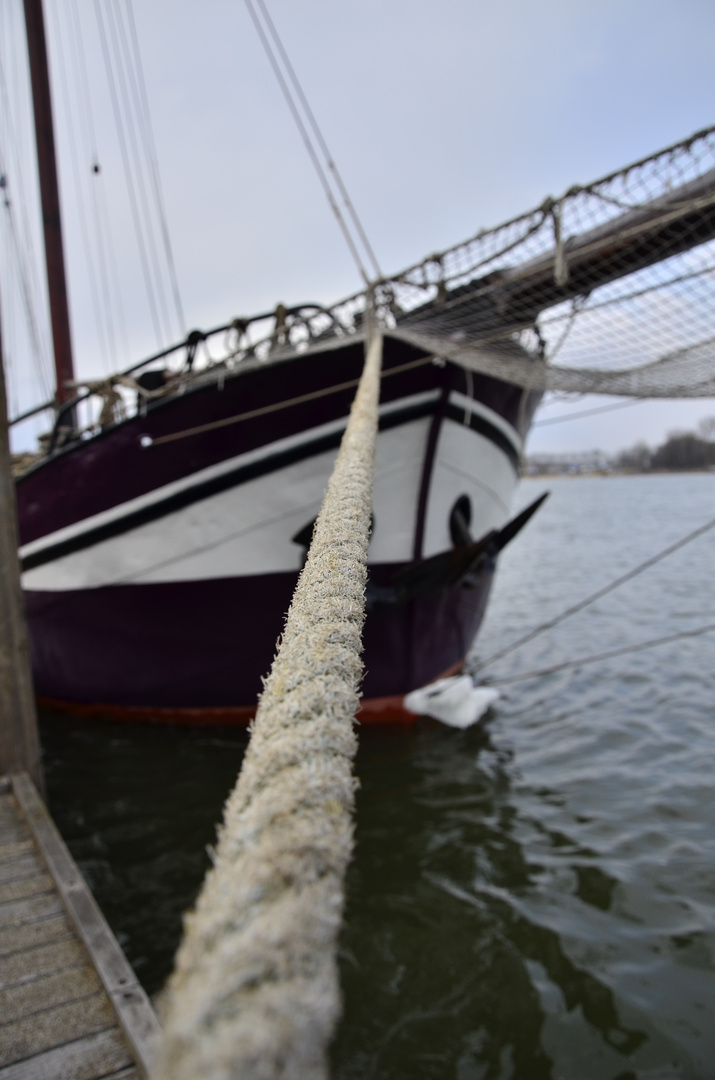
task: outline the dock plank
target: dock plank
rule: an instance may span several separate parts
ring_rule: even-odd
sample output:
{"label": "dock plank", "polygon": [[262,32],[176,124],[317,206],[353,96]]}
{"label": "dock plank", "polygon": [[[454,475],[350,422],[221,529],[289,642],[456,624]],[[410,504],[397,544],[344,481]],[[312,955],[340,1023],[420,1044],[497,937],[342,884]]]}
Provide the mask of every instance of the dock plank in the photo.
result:
{"label": "dock plank", "polygon": [[65,915],[61,913],[60,915],[12,926],[0,927],[0,957],[6,956],[65,938],[73,936]]}
{"label": "dock plank", "polygon": [[4,828],[23,828],[29,837],[27,826],[23,820],[17,816],[17,802],[14,796],[9,792],[5,792],[5,794],[0,796],[0,827],[4,833]]}
{"label": "dock plank", "polygon": [[7,843],[4,839],[0,844],[0,863],[13,858],[23,856],[34,852],[34,845],[32,839],[23,839],[13,840],[12,836]]}
{"label": "dock plank", "polygon": [[22,982],[28,982],[39,977],[70,968],[89,965],[89,959],[81,945],[75,937],[69,936],[59,941],[13,953],[0,958],[0,987],[4,988]]}
{"label": "dock plank", "polygon": [[94,1080],[99,1077],[109,1080],[133,1080],[139,1076],[133,1066],[125,1044],[118,1031],[114,1029],[94,1034],[34,1056],[21,1062],[0,1069],[0,1080]]}
{"label": "dock plank", "polygon": [[27,826],[16,816],[14,819],[8,815],[3,815],[0,819],[0,835],[2,835],[2,840],[3,846],[12,843],[17,843],[31,839]]}
{"label": "dock plank", "polygon": [[8,882],[0,882],[0,904],[37,895],[51,893],[54,888],[54,883],[51,877],[46,871],[40,870],[39,873],[24,877],[16,878]]}
{"label": "dock plank", "polygon": [[0,863],[0,882],[8,882],[16,880],[42,872],[45,868],[36,855],[33,853]]}
{"label": "dock plank", "polygon": [[19,982],[0,990],[0,1017],[4,1024],[62,1004],[80,1000],[102,991],[102,987],[96,974],[89,965],[53,973],[29,980]]}
{"label": "dock plank", "polygon": [[64,908],[61,900],[57,893],[43,895],[10,902],[0,905],[0,925],[7,926],[18,925],[60,914],[64,914]]}
{"label": "dock plank", "polygon": [[146,1080],[161,1033],[150,1004],[26,773],[11,777],[9,784],[0,777],[0,1080]]}
{"label": "dock plank", "polygon": [[115,1017],[106,996],[101,992],[81,1001],[81,1009],[73,1001],[0,1026],[0,1065],[8,1065],[88,1035],[112,1028],[115,1024]]}
{"label": "dock plank", "polygon": [[117,941],[107,924],[28,776],[23,774],[12,778],[13,793],[53,878],[75,929],[88,951],[140,1069],[148,1073],[156,1054],[161,1036],[159,1025],[148,998],[127,961]]}

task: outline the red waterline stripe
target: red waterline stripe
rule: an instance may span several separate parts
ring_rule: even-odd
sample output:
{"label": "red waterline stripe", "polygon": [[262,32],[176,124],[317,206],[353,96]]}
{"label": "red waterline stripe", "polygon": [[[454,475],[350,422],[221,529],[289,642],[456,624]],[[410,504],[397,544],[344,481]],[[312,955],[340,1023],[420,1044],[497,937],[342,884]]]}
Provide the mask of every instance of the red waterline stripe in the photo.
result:
{"label": "red waterline stripe", "polygon": [[[78,717],[123,722],[143,722],[201,727],[216,726],[247,726],[255,716],[257,706],[206,707],[179,707],[123,706],[67,701],[41,696],[37,696],[37,704],[41,707],[72,714]],[[383,697],[363,699],[357,717],[359,725],[412,724],[418,717],[403,707],[404,694],[397,694]],[[464,663],[460,660],[436,678],[444,678],[457,674]]]}

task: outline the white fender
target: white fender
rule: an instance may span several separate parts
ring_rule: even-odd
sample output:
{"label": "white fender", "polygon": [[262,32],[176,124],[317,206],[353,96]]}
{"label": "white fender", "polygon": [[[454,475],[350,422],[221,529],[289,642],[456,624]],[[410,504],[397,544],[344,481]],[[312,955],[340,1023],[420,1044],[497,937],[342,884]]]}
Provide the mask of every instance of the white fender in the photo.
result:
{"label": "white fender", "polygon": [[450,726],[463,729],[475,724],[499,697],[499,691],[492,688],[474,686],[471,676],[464,674],[438,680],[422,688],[414,690],[404,697],[403,704],[407,710],[418,715],[426,715],[437,719]]}

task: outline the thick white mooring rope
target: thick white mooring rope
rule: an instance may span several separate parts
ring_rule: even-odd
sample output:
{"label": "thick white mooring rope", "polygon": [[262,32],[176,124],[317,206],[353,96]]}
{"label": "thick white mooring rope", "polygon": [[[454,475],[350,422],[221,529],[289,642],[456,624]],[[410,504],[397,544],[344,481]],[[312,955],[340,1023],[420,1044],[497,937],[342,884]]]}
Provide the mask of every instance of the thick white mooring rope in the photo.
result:
{"label": "thick white mooring rope", "polygon": [[382,342],[378,335],[372,341],[347,427],[270,675],[266,681],[240,777],[226,807],[215,858],[194,911],[186,919],[184,937],[167,990],[164,1013],[165,1040],[153,1080],[318,1080],[327,1076],[325,1055],[340,1009],[335,949],[343,908],[343,879],[352,852],[352,816],[355,782],[351,773],[356,741],[353,725],[362,670],[361,645],[379,392]]}

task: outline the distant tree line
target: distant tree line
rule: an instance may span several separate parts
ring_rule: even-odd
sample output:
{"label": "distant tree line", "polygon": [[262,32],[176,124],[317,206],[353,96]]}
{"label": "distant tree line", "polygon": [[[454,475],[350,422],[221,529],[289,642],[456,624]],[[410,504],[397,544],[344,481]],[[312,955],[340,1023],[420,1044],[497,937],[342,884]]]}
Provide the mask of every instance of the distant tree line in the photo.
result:
{"label": "distant tree line", "polygon": [[651,450],[645,442],[640,442],[616,455],[613,460],[614,467],[621,469],[642,472],[652,470],[694,470],[715,467],[715,417],[709,417],[700,422],[697,433],[677,431],[671,432],[665,442],[655,450]]}

